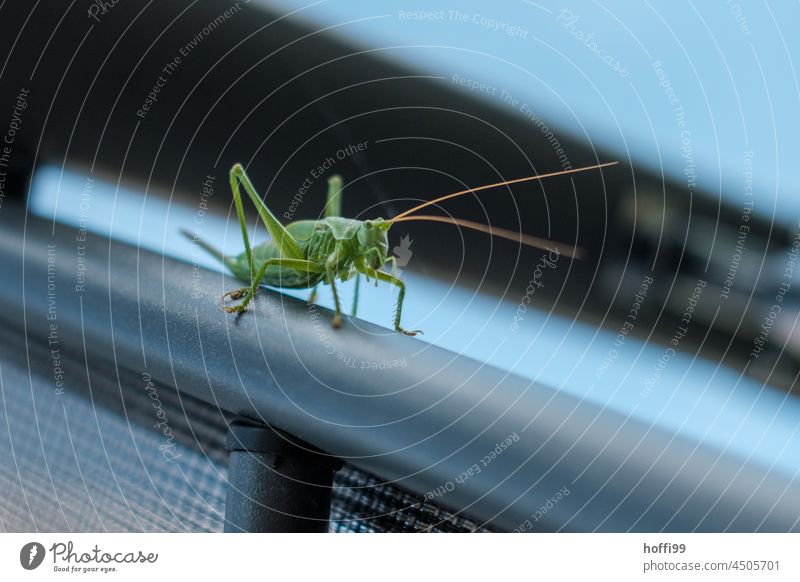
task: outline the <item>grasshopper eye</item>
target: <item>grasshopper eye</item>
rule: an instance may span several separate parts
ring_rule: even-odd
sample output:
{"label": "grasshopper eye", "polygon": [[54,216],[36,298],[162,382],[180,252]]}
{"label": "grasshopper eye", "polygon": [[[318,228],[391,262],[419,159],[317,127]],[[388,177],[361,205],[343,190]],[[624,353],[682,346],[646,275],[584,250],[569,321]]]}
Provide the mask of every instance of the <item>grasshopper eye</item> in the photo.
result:
{"label": "grasshopper eye", "polygon": [[364,225],[366,229],[370,229],[374,226],[373,225],[372,221],[368,220],[364,222]]}

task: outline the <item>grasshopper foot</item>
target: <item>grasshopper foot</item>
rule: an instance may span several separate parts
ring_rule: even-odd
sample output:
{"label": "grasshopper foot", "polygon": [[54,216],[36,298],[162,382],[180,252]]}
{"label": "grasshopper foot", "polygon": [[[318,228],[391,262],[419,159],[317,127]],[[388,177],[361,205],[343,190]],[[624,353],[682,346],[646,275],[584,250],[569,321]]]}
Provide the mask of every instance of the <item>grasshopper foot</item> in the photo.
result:
{"label": "grasshopper foot", "polygon": [[[247,286],[243,288],[226,293],[222,297],[223,301],[228,297],[233,300],[237,300],[247,296],[247,295],[250,290]],[[224,309],[227,313],[234,313],[241,314],[245,312],[247,307],[248,299],[245,299],[245,301],[239,305],[225,306]]]}
{"label": "grasshopper foot", "polygon": [[332,327],[336,329],[340,328],[342,325],[342,319],[340,315],[339,314],[335,314],[331,322]]}
{"label": "grasshopper foot", "polygon": [[396,331],[404,334],[410,336],[416,336],[417,334],[421,334],[425,333],[421,330],[406,330],[400,327],[396,327]]}
{"label": "grasshopper foot", "polygon": [[241,299],[243,297],[248,293],[249,289],[248,286],[240,289],[228,292],[222,295],[222,299],[229,298],[233,300]]}
{"label": "grasshopper foot", "polygon": [[312,304],[316,302],[318,295],[316,290],[313,290],[310,294],[308,300],[308,304]]}

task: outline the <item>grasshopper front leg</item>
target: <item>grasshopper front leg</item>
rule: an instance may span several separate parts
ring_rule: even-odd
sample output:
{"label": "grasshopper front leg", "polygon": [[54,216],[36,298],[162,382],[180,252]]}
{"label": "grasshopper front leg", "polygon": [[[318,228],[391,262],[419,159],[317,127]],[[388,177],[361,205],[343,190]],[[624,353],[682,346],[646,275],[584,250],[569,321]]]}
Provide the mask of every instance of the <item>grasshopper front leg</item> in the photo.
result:
{"label": "grasshopper front leg", "polygon": [[385,265],[391,265],[391,269],[390,273],[395,276],[397,276],[397,258],[394,256],[389,256],[386,261]]}
{"label": "grasshopper front leg", "polygon": [[356,266],[357,270],[366,276],[375,278],[376,280],[386,282],[396,286],[399,290],[394,322],[395,331],[403,333],[412,336],[423,333],[421,330],[405,330],[400,325],[403,304],[405,293],[405,283],[398,277],[386,272],[372,268],[362,262]]}

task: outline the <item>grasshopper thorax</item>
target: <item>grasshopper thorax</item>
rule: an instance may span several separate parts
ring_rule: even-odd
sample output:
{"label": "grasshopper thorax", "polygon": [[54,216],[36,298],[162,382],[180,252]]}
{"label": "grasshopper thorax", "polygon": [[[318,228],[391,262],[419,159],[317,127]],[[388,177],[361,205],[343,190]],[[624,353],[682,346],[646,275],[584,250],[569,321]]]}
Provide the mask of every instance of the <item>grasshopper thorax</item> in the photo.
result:
{"label": "grasshopper thorax", "polygon": [[359,254],[369,266],[375,269],[380,269],[386,262],[388,255],[388,231],[392,223],[381,218],[363,221],[359,227],[357,235]]}

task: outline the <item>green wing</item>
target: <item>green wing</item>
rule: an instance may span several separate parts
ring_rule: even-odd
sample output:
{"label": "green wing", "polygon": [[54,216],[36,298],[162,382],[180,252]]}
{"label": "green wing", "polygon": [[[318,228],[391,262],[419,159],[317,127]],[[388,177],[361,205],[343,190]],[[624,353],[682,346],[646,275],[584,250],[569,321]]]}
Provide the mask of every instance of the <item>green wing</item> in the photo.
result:
{"label": "green wing", "polygon": [[322,220],[328,226],[335,240],[349,240],[355,237],[358,229],[363,222],[359,220],[337,217],[329,217]]}

